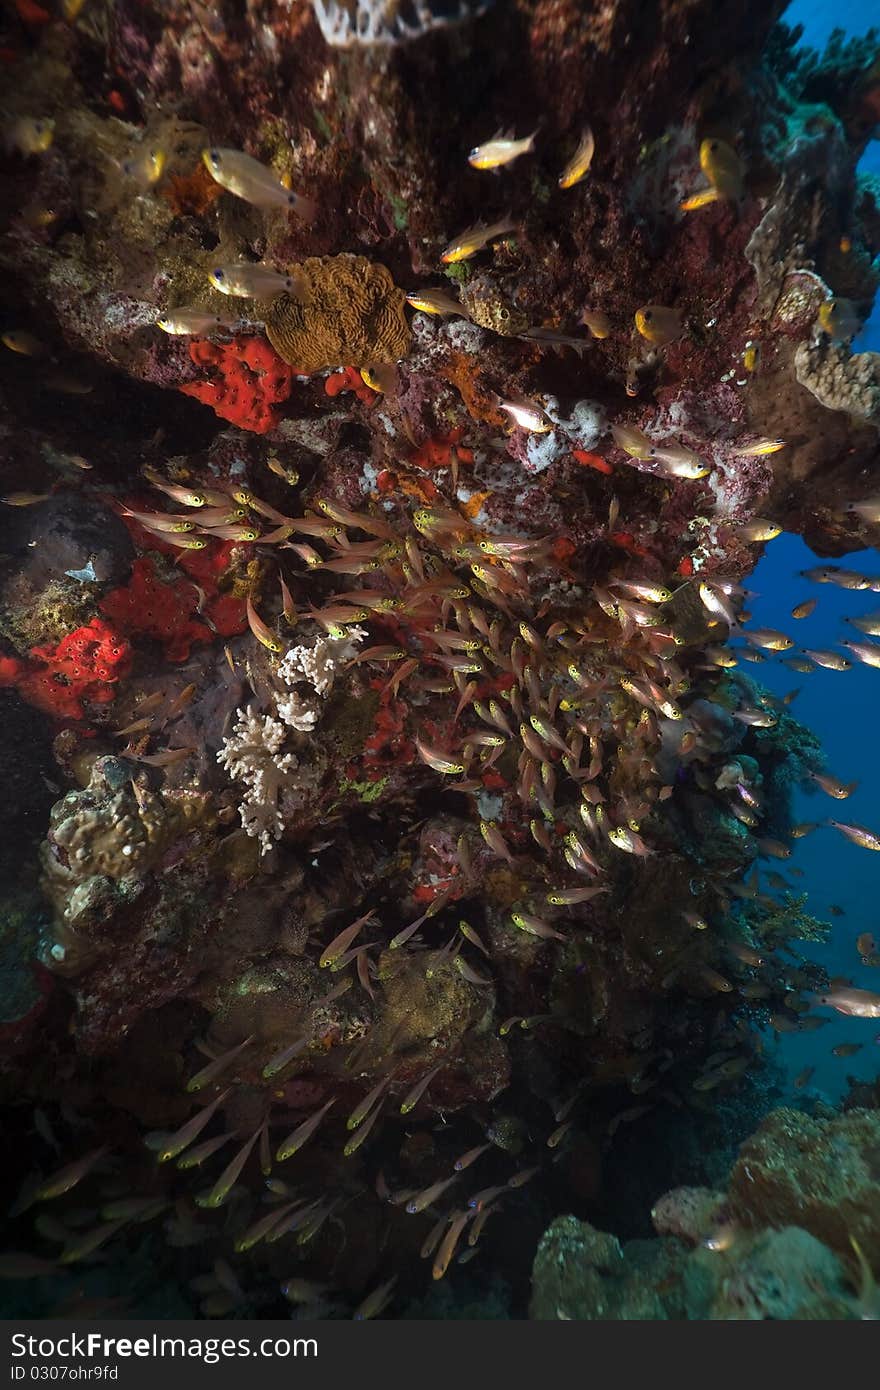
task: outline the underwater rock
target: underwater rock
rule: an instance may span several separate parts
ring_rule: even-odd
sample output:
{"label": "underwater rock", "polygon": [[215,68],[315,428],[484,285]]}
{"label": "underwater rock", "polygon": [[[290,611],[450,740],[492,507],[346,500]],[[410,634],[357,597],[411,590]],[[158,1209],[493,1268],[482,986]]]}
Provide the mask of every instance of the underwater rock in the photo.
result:
{"label": "underwater rock", "polygon": [[729,1201],[731,1216],[749,1226],[798,1225],[843,1257],[851,1258],[851,1238],[857,1240],[869,1263],[875,1266],[880,1262],[880,1112],[852,1109],[842,1116],[812,1117],[794,1109],[774,1110],[742,1149],[732,1172]]}
{"label": "underwater rock", "polygon": [[727,1193],[701,1188],[678,1188],[658,1199],[650,1213],[659,1239],[621,1242],[570,1216],[557,1218],[544,1234],[534,1262],[531,1313],[536,1318],[596,1319],[799,1320],[855,1319],[872,1314],[860,1302],[870,1294],[854,1283],[851,1238],[857,1241],[869,1264],[877,1263],[879,1203],[878,1113],[861,1110],[819,1118],[786,1108],[772,1111],[742,1147],[732,1169]]}
{"label": "underwater rock", "polygon": [[203,825],[210,825],[212,814],[209,795],[197,792],[164,792],[156,794],[133,785],[131,763],[111,757],[99,757],[92,766],[89,784],[81,791],[71,791],[51,809],[49,834],[43,850],[44,888],[57,913],[58,939],[48,952],[47,964],[55,963],[66,971],[76,970],[75,952],[67,945],[99,934],[120,903],[129,903],[143,891],[145,877],[173,842]]}
{"label": "underwater rock", "polygon": [[729,1249],[711,1250],[702,1245],[692,1249],[667,1236],[653,1241],[633,1240],[624,1244],[573,1217],[558,1218],[542,1237],[534,1263],[531,1317],[543,1320],[851,1320],[859,1317],[843,1265],[834,1253],[808,1232],[795,1226],[737,1235]]}

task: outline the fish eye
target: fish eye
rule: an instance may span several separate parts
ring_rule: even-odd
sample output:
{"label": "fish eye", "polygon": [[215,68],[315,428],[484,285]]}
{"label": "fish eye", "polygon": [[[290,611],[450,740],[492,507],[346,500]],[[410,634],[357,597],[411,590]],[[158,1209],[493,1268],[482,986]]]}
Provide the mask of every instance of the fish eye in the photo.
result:
{"label": "fish eye", "polygon": [[213,272],[213,278],[220,281],[224,280],[225,276],[223,270],[220,268],[216,268]]}
{"label": "fish eye", "polygon": [[221,161],[221,157],[219,151],[215,149],[209,152],[209,156],[211,163],[215,168],[219,168]]}
{"label": "fish eye", "polygon": [[650,322],[653,317],[652,311],[646,309],[643,314],[645,322]]}

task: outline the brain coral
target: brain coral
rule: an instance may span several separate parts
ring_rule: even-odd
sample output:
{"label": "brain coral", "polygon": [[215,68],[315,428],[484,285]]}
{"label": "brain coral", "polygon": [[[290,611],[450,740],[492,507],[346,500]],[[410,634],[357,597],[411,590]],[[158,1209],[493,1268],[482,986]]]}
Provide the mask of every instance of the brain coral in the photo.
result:
{"label": "brain coral", "polygon": [[273,302],[266,318],[266,334],[280,358],[304,372],[314,372],[326,367],[345,366],[361,367],[396,361],[407,354],[412,336],[404,312],[405,297],[384,266],[347,253],[331,257],[309,258],[294,268],[302,278],[304,289],[301,302],[284,293]]}

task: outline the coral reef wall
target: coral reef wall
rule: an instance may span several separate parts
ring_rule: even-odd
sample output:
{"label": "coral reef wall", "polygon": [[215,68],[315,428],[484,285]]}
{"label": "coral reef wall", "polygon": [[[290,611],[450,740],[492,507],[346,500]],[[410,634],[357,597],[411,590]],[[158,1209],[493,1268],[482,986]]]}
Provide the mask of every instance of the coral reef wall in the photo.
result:
{"label": "coral reef wall", "polygon": [[[830,557],[876,541],[880,359],[851,349],[880,277],[878,188],[855,173],[880,101],[876,46],[839,46],[824,64],[800,57],[773,0],[464,3],[91,0],[52,11],[20,2],[2,22],[5,95],[0,260],[7,297],[0,375],[4,539],[0,548],[0,762],[17,791],[1,915],[3,1094],[20,1135],[10,1273],[42,1313],[67,1307],[69,1267],[100,1258],[137,1274],[145,1307],[164,1277],[186,1311],[261,1317],[293,1304],[317,1316],[378,1316],[399,1291],[474,1277],[515,1316],[526,1311],[532,1255],[543,1227],[562,1212],[602,1210],[609,1154],[650,1115],[672,1126],[740,1093],[764,1109],[771,1086],[756,1027],[807,1028],[822,975],[797,948],[828,929],[770,880],[792,837],[791,786],[824,770],[817,739],[735,665],[792,646],[784,635],[749,632],[745,580],[763,545],[786,527]],[[805,1253],[847,1317],[841,1237],[791,1213],[766,1164],[767,1224],[795,1227],[748,1249],[763,1269]],[[85,1232],[65,1204],[74,1187],[101,1217]],[[701,1283],[698,1316],[721,1316],[718,1291]],[[769,1315],[805,1317],[809,1290]],[[605,1243],[592,1268],[624,1259],[613,1237]]]}

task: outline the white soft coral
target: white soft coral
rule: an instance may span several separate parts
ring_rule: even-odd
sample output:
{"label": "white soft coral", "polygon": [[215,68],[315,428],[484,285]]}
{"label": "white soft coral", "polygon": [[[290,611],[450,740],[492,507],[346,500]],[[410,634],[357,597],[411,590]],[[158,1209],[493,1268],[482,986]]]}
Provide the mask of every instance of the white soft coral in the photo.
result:
{"label": "white soft coral", "polygon": [[350,627],[345,638],[337,639],[319,636],[311,647],[301,645],[290,649],[278,665],[276,673],[289,688],[301,682],[309,683],[320,697],[326,698],[332,689],[338,670],[353,657],[357,645],[366,635],[366,631],[358,627]]}
{"label": "white soft coral", "polygon": [[235,780],[244,784],[245,789],[240,804],[242,825],[248,835],[260,841],[262,853],[267,853],[283,832],[284,822],[279,805],[279,796],[286,781],[299,764],[294,752],[281,753],[287,732],[284,725],[270,715],[258,716],[249,708],[238,711],[236,723],[217,755],[217,759]]}
{"label": "white soft coral", "polygon": [[[289,729],[301,733],[312,733],[320,717],[323,701],[331,693],[337,674],[351,659],[359,642],[367,635],[363,628],[352,627],[341,640],[320,636],[312,646],[299,646],[289,649],[275,671],[288,690],[275,693],[275,714],[257,715],[250,708],[237,710],[236,724],[216,756],[233,779],[245,785],[240,807],[242,825],[248,835],[259,840],[264,855],[283,834],[285,822],[280,793],[286,792],[289,807],[295,790],[291,776],[301,765],[294,751],[283,752]],[[299,805],[303,800],[301,792],[295,799]],[[309,691],[295,688],[309,685]]]}

